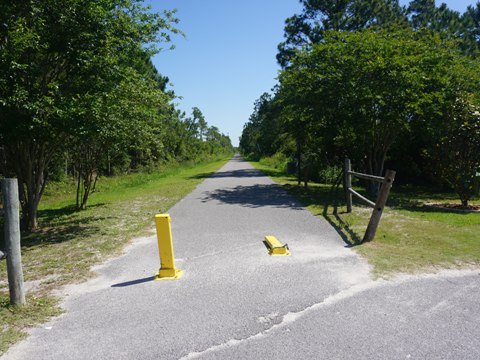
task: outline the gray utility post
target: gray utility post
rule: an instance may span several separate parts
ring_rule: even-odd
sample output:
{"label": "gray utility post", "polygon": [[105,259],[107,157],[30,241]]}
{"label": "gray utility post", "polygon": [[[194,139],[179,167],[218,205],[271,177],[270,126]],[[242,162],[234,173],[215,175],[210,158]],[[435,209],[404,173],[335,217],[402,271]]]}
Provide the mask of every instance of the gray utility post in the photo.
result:
{"label": "gray utility post", "polygon": [[24,281],[21,257],[20,238],[19,203],[17,179],[2,179],[2,187],[4,210],[4,229],[6,250],[8,279],[10,295],[10,303],[13,305],[25,305]]}

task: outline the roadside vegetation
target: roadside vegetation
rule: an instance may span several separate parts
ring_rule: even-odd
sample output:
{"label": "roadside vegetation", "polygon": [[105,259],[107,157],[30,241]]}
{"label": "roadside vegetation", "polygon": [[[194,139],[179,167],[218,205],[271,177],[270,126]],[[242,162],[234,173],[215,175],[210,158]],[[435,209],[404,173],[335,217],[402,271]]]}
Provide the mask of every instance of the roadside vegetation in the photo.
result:
{"label": "roadside vegetation", "polygon": [[[258,160],[267,157],[285,158],[289,168],[306,187],[310,181],[321,181],[323,176],[334,168],[342,165],[346,156],[356,171],[382,177],[387,167],[397,171],[397,183],[452,189],[465,209],[478,193],[480,185],[480,65],[480,1],[462,14],[451,10],[444,4],[437,7],[434,0],[411,0],[407,6],[400,6],[398,1],[382,0],[350,0],[332,5],[331,1],[304,0],[302,12],[286,19],[285,41],[279,45],[278,60],[282,67],[277,85],[271,93],[263,93],[255,103],[254,110],[244,128],[240,141],[240,150],[243,155]],[[365,183],[366,190],[374,198],[378,189],[376,184]]]}
{"label": "roadside vegetation", "polygon": [[[45,198],[39,209],[39,222],[42,226],[36,231],[22,234],[22,252],[25,278],[28,291],[27,303],[25,307],[13,307],[9,305],[8,287],[5,261],[0,261],[0,355],[11,345],[26,336],[24,329],[45,321],[62,312],[58,305],[58,299],[52,294],[66,284],[84,281],[92,276],[91,267],[119,254],[127,243],[135,238],[154,233],[154,214],[163,213],[190,192],[210,174],[217,170],[227,161],[228,157],[213,161],[196,164],[170,165],[160,170],[149,173],[140,173],[101,179],[95,192],[91,196],[90,205],[85,211],[76,211],[74,197],[76,189],[74,180],[49,184],[45,191]],[[153,275],[157,269],[151,269]]]}
{"label": "roadside vegetation", "polygon": [[[377,277],[388,277],[400,273],[433,272],[441,269],[478,268],[480,264],[480,213],[471,211],[459,211],[432,206],[431,204],[460,203],[453,192],[434,191],[430,188],[394,185],[374,240],[360,245],[370,217],[372,209],[354,201],[353,213],[346,213],[346,201],[342,185],[335,184],[335,179],[329,184],[311,183],[308,188],[297,185],[295,176],[286,174],[284,170],[274,167],[272,158],[251,163],[257,168],[267,173],[270,177],[298,199],[315,215],[325,218],[337,231],[344,241],[346,246],[351,247],[365,258],[372,266],[372,274]],[[480,197],[472,199],[472,204],[480,205]],[[362,187],[356,186],[357,191],[362,192]]]}
{"label": "roadside vegetation", "polygon": [[[301,201],[315,214],[323,217],[335,227],[346,243],[368,259],[376,276],[388,276],[400,272],[431,271],[438,268],[464,267],[480,265],[480,69],[480,1],[470,7],[462,14],[432,0],[411,0],[404,7],[396,0],[351,0],[334,3],[326,0],[301,0],[302,10],[285,20],[284,41],[278,47],[277,59],[281,67],[277,86],[258,98],[240,139],[240,152],[248,159],[252,160]],[[386,168],[397,171],[394,185],[374,241],[361,244],[372,210],[357,203],[351,213],[347,213],[341,184],[345,157],[350,159],[354,171],[382,177]],[[353,183],[356,191],[371,199],[376,199],[380,187],[371,181]]]}

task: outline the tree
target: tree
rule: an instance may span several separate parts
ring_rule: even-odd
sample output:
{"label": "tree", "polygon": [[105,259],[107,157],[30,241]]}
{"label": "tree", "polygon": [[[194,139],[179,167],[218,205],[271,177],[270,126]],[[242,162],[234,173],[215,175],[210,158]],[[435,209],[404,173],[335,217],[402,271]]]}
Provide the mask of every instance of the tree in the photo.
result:
{"label": "tree", "polygon": [[198,107],[194,107],[192,108],[193,124],[197,124],[199,133],[199,139],[203,141],[207,131],[208,126],[204,116],[203,115],[201,111]]}
{"label": "tree", "polygon": [[477,2],[477,7],[469,6],[463,15],[456,11],[450,10],[444,2],[437,7],[434,0],[412,0],[407,9],[407,14],[410,26],[415,29],[427,28],[443,34],[450,38],[459,40],[459,47],[464,53],[475,56],[478,55],[480,47],[480,22],[480,2]]}
{"label": "tree", "polygon": [[406,17],[404,11],[397,0],[343,0],[339,1],[319,0],[299,0],[303,7],[302,13],[286,19],[284,33],[285,41],[279,44],[278,50],[277,60],[282,67],[288,66],[296,51],[307,45],[320,43],[324,37],[324,33],[331,30],[344,31],[354,31],[374,26],[388,26],[394,24],[406,23]]}
{"label": "tree", "polygon": [[[243,132],[240,142],[240,146],[243,152],[257,158],[266,156],[270,156],[277,152],[279,148],[280,135],[282,131],[280,120],[280,108],[276,98],[268,93],[264,93],[254,102],[254,110],[249,119],[248,126],[249,130]],[[256,136],[255,132],[259,133]]]}
{"label": "tree", "polygon": [[459,46],[466,53],[473,55],[478,54],[480,47],[480,1],[474,6],[469,6],[463,15],[448,8],[447,4],[441,3],[437,8],[435,0],[413,0],[405,7],[400,6],[398,0],[346,0],[338,1],[316,0],[299,0],[303,7],[303,11],[286,19],[284,33],[285,41],[279,44],[278,49],[277,60],[282,67],[288,67],[297,50],[323,41],[324,33],[331,30],[344,31],[356,31],[372,27],[381,28],[396,26],[407,26],[417,30],[426,28],[443,33],[452,38],[461,39]]}
{"label": "tree", "polygon": [[439,176],[451,186],[459,196],[462,206],[468,206],[468,202],[478,191],[480,180],[479,176],[480,170],[480,105],[473,105],[475,101],[478,104],[478,98],[476,101],[470,97],[459,95],[447,115],[448,119],[440,130],[440,135],[438,141],[431,150],[431,155],[434,167]]}
{"label": "tree", "polygon": [[[460,89],[465,89],[465,81],[460,81],[462,72],[453,78],[449,71],[454,65],[461,68],[463,63],[475,68],[474,63],[466,57],[461,56],[455,43],[445,41],[436,33],[407,30],[374,30],[370,29],[350,33],[342,32],[326,32],[322,43],[312,45],[311,50],[299,52],[289,68],[280,74],[280,93],[286,104],[286,111],[291,114],[289,130],[297,140],[305,144],[298,151],[314,153],[315,149],[308,149],[312,145],[325,151],[332,148],[347,149],[346,155],[363,163],[366,172],[382,177],[387,153],[397,138],[408,135],[413,121],[425,121],[433,119],[429,114],[445,114],[450,104],[449,99]],[[316,141],[308,140],[315,133]],[[376,187],[369,187],[372,193],[376,192]]]}
{"label": "tree", "polygon": [[240,139],[239,144],[239,148],[241,153],[245,156],[253,158],[258,160],[259,158],[257,150],[257,146],[258,140],[261,134],[258,128],[257,124],[250,121],[245,123],[243,129]]}
{"label": "tree", "polygon": [[[92,1],[66,0],[61,2],[50,0],[36,0],[27,2],[1,2],[0,7],[0,23],[5,24],[0,61],[0,134],[8,167],[13,175],[18,176],[24,226],[30,229],[37,228],[37,210],[46,182],[46,171],[55,153],[59,153],[77,127],[71,121],[78,121],[78,108],[73,115],[71,105],[78,97],[87,96],[91,85],[96,91],[102,86],[105,94],[120,81],[122,68],[119,64],[123,53],[134,46],[169,42],[169,32],[178,32],[172,26],[176,21],[170,11],[163,15],[151,13],[136,0],[100,0]],[[155,51],[154,47],[144,48],[147,52]],[[86,101],[78,101],[79,105]]]}
{"label": "tree", "polygon": [[136,72],[134,68],[124,67],[122,73],[124,78],[112,89],[106,93],[99,92],[83,96],[72,105],[72,109],[78,109],[74,116],[77,120],[77,126],[70,138],[70,142],[77,180],[77,194],[76,203],[78,209],[85,209],[89,195],[100,172],[100,168],[107,160],[111,162],[110,154],[125,154],[132,153],[136,155],[136,161],[139,161],[139,154],[143,154],[147,158],[153,156],[152,152],[159,149],[162,145],[155,142],[163,140],[163,123],[160,115],[168,111],[168,102],[170,98],[158,88],[156,81]]}
{"label": "tree", "polygon": [[462,37],[464,41],[462,45],[464,50],[466,53],[478,56],[480,48],[480,2],[477,2],[475,6],[468,6],[467,10],[462,16],[461,21],[463,25],[462,33]]}

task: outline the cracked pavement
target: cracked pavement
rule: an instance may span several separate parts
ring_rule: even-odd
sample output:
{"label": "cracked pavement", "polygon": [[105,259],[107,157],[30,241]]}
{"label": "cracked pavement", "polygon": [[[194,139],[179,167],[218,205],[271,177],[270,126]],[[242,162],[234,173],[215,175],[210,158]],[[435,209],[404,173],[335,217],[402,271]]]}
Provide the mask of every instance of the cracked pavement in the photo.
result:
{"label": "cracked pavement", "polygon": [[[281,359],[480,359],[480,271],[452,271],[431,275],[402,277],[391,281],[370,279],[368,264],[351,249],[347,248],[335,230],[324,220],[314,216],[268,178],[236,156],[218,172],[206,180],[170,210],[177,267],[185,271],[182,279],[174,281],[153,281],[159,262],[155,235],[134,240],[122,256],[96,268],[99,276],[83,284],[65,288],[64,315],[32,331],[31,336],[11,349],[1,359]],[[263,243],[264,235],[274,235],[283,243],[288,243],[292,255],[287,257],[269,257]]]}

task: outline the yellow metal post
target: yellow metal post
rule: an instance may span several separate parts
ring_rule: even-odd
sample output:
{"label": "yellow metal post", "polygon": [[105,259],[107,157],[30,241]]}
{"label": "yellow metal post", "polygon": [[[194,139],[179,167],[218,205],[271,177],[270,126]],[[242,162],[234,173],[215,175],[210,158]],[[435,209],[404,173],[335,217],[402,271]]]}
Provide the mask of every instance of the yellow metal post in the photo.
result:
{"label": "yellow metal post", "polygon": [[155,277],[156,280],[169,279],[178,279],[183,275],[183,271],[175,268],[173,247],[171,229],[170,223],[171,219],[168,214],[157,214],[155,217],[158,245],[161,267]]}

